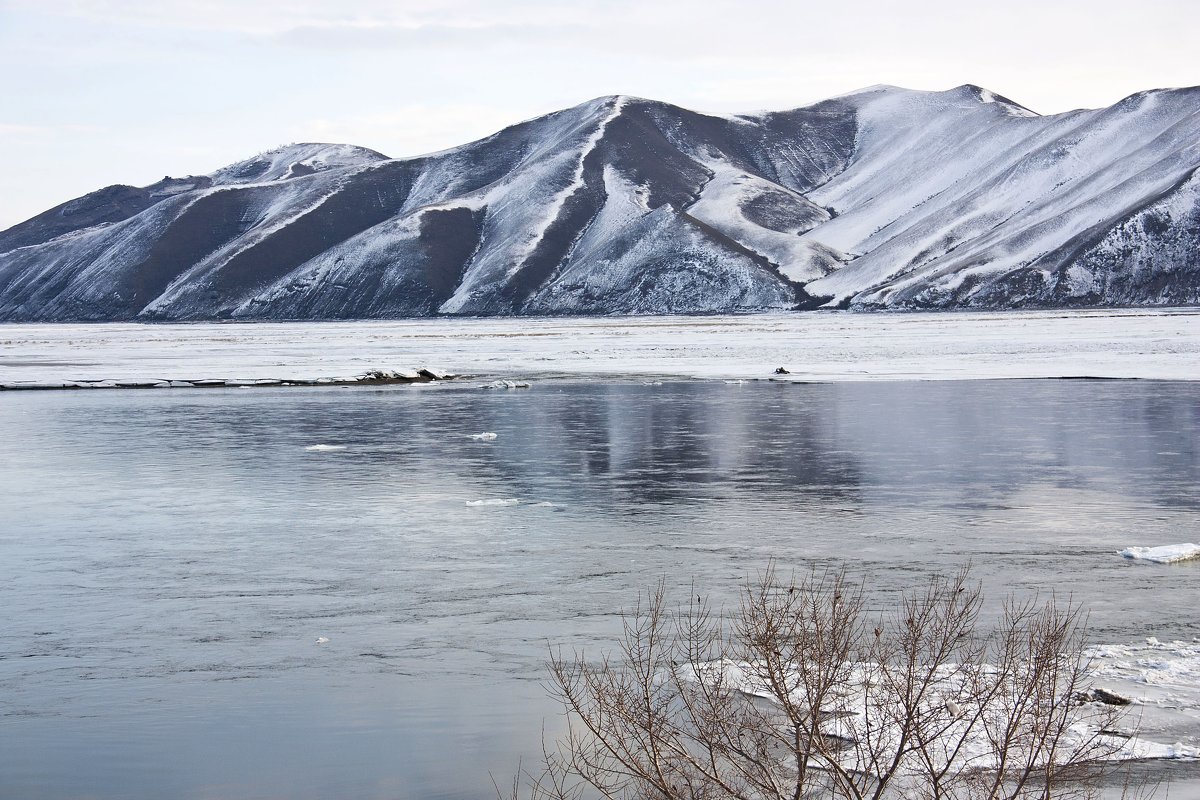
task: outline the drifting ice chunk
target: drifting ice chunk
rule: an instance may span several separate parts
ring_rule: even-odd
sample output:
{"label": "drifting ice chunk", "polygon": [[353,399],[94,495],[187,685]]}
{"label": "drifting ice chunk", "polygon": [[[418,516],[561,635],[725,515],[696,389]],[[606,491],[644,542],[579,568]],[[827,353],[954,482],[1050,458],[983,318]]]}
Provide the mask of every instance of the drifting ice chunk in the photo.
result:
{"label": "drifting ice chunk", "polygon": [[1149,561],[1162,564],[1171,563],[1192,559],[1200,558],[1200,545],[1188,543],[1153,547],[1130,547],[1120,551],[1120,555],[1128,559]]}
{"label": "drifting ice chunk", "polygon": [[497,438],[497,434],[493,432],[482,432],[484,433],[471,434],[470,438],[474,440],[487,441],[495,440]]}
{"label": "drifting ice chunk", "polygon": [[339,451],[347,449],[345,445],[321,444],[306,446],[305,451],[316,452],[322,452]]}
{"label": "drifting ice chunk", "polygon": [[515,498],[509,498],[503,499],[498,498],[494,499],[489,499],[466,501],[466,505],[474,507],[485,506],[511,506],[519,504],[519,500]]}
{"label": "drifting ice chunk", "polygon": [[520,389],[529,388],[530,384],[524,381],[498,380],[484,388],[501,389]]}

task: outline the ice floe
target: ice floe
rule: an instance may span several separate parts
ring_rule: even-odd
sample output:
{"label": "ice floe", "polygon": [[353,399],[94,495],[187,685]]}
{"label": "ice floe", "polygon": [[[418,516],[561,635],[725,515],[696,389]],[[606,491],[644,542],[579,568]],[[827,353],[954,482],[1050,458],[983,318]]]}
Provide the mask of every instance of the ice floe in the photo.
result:
{"label": "ice floe", "polygon": [[[1143,643],[1123,645],[1101,645],[1091,648],[1088,653],[1093,663],[1093,673],[1097,680],[1108,681],[1123,696],[1131,697],[1135,704],[1171,705],[1191,708],[1200,719],[1200,641],[1185,642],[1181,640],[1161,641],[1154,637],[1148,637]],[[1163,689],[1169,690],[1169,697],[1164,695]]]}
{"label": "ice floe", "polygon": [[493,506],[493,507],[518,505],[521,500],[514,498],[494,498],[490,499],[485,499],[466,501],[465,505],[473,507]]}
{"label": "ice floe", "polygon": [[471,434],[470,438],[474,440],[483,441],[491,441],[497,439],[498,434],[494,432],[483,432],[481,433]]}
{"label": "ice floe", "polygon": [[1200,758],[1200,640],[1185,641],[1179,640],[1162,641],[1152,636],[1140,643],[1096,646],[1089,649],[1090,675],[1094,685],[1130,701],[1134,709],[1130,714],[1139,733],[1144,758]]}
{"label": "ice floe", "polygon": [[1200,558],[1200,545],[1192,543],[1182,543],[1152,547],[1130,547],[1120,551],[1120,555],[1128,559],[1146,561],[1162,564],[1173,563]]}
{"label": "ice floe", "polygon": [[311,452],[329,452],[347,450],[347,445],[331,444],[316,444],[314,445],[306,446],[304,450]]}

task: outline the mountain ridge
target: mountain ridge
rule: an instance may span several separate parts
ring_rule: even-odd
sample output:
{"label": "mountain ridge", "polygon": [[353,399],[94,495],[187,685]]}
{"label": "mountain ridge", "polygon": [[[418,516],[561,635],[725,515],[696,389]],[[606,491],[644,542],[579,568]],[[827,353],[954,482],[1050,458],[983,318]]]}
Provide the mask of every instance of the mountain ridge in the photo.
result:
{"label": "mountain ridge", "polygon": [[1195,304],[1200,295],[1200,88],[1150,90],[1131,95],[1110,107],[1043,116],[983,87],[966,84],[938,93],[878,85],[788,111],[716,116],[630,95],[609,95],[525,121],[456,148],[399,160],[353,145],[305,143],[280,147],[201,176],[165,179],[146,187],[110,186],[69,201],[0,233],[0,320],[342,319],[450,315],[688,313],[790,308],[902,309]]}

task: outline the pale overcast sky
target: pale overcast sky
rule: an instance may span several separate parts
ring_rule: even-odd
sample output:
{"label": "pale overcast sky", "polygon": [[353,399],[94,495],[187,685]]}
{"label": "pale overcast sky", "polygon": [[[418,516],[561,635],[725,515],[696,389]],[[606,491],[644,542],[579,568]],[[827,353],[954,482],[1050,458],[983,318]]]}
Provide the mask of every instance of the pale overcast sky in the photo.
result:
{"label": "pale overcast sky", "polygon": [[699,110],[738,111],[791,108],[876,83],[940,90],[968,82],[983,85],[1042,113],[1108,105],[1139,89],[1200,84],[1200,1],[1180,0],[1060,2],[1023,0],[978,4],[966,0],[823,2],[776,0],[334,0],[0,0],[0,229],[107,183],[147,184],[167,175],[199,174],[293,140],[351,142],[399,157],[440,149],[484,136],[510,123],[602,95],[621,93],[645,96]]}

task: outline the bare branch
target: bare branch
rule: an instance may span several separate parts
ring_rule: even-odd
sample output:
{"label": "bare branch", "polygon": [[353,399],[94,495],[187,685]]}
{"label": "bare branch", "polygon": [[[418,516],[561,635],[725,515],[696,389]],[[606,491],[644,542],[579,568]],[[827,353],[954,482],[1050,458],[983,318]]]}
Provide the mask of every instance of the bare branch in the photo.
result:
{"label": "bare branch", "polygon": [[[1008,599],[994,628],[981,629],[982,592],[966,567],[949,576],[934,576],[922,589],[905,595],[893,612],[867,622],[864,585],[850,581],[845,570],[782,576],[773,563],[743,589],[740,605],[726,622],[693,590],[686,604],[672,611],[661,581],[624,618],[618,652],[590,663],[581,652],[550,655],[551,689],[567,713],[568,731],[555,747],[545,747],[542,773],[520,771],[510,790],[496,794],[516,800],[522,793],[534,800],[581,800],[585,797],[674,800],[804,800],[808,798],[886,799],[915,796],[949,800],[1092,797],[1121,745],[1109,734],[1119,710],[1080,703],[1087,690],[1086,616],[1071,602]],[[1144,787],[1128,785],[1125,794],[1131,798]]]}

